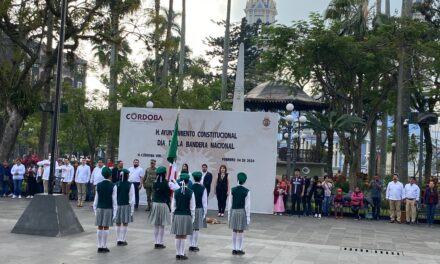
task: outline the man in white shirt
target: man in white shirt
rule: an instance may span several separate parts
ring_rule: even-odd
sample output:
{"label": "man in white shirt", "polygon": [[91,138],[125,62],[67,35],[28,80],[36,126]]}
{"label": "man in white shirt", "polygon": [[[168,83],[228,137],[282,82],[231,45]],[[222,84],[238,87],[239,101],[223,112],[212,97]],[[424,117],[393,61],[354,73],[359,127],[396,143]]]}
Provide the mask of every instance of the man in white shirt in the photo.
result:
{"label": "man in white shirt", "polygon": [[25,166],[21,163],[21,159],[19,157],[16,161],[16,164],[12,167],[11,172],[13,179],[14,190],[12,198],[21,198],[21,188],[22,182],[24,178],[24,175],[26,172]]}
{"label": "man in white shirt", "polygon": [[129,170],[130,174],[129,178],[129,182],[133,183],[135,191],[135,210],[139,209],[138,208],[139,202],[139,190],[142,188],[141,184],[140,184],[144,175],[144,170],[143,168],[139,166],[139,160],[134,158],[133,163],[133,167],[130,167]]}
{"label": "man in white shirt", "polygon": [[415,224],[416,216],[416,206],[419,200],[420,194],[420,189],[417,185],[415,176],[410,178],[410,183],[406,184],[404,190],[404,198],[406,202],[406,223],[409,224]]}
{"label": "man in white shirt", "polygon": [[401,202],[403,198],[404,194],[404,190],[403,185],[402,183],[398,181],[398,176],[397,174],[393,174],[393,181],[389,182],[386,191],[386,198],[389,202],[390,206],[390,222],[394,224],[395,218],[398,223],[400,223],[401,219]]}
{"label": "man in white shirt", "polygon": [[86,163],[86,159],[83,158],[81,161],[81,165],[79,166],[78,166],[75,177],[75,181],[77,186],[78,194],[77,206],[79,207],[83,207],[83,204],[86,198],[86,184],[89,182],[91,174],[90,168]]}
{"label": "man in white shirt", "polygon": [[37,163],[38,166],[42,166],[42,176],[44,192],[46,194],[48,193],[49,187],[48,185],[50,173],[50,162],[49,158],[44,160]]}
{"label": "man in white shirt", "polygon": [[97,166],[94,168],[92,174],[91,173],[90,183],[93,183],[94,187],[95,186],[99,183],[104,180],[104,178],[101,173],[104,166],[104,164],[102,160],[98,160]]}
{"label": "man in white shirt", "polygon": [[65,195],[69,195],[70,191],[70,187],[74,179],[74,168],[70,163],[68,159],[64,159],[64,163],[61,167],[61,171],[62,171],[61,175],[62,181],[62,193]]}

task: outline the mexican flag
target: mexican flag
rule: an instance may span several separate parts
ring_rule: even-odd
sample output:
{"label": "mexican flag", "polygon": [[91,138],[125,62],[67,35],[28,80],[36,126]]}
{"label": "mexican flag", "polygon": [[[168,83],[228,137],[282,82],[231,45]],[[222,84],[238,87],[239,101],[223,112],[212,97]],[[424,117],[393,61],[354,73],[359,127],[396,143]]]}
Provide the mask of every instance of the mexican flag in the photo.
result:
{"label": "mexican flag", "polygon": [[178,114],[176,119],[175,126],[172,136],[171,142],[168,150],[167,157],[168,162],[170,163],[168,171],[168,179],[169,181],[173,179],[176,180],[177,178],[177,166],[176,161],[177,157],[178,137],[178,126],[179,114]]}

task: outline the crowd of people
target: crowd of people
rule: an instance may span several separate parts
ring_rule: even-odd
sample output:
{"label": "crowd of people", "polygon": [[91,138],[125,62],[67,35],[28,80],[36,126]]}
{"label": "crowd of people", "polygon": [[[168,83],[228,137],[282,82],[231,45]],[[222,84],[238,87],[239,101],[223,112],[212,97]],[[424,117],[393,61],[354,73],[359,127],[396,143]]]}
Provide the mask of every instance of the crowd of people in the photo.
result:
{"label": "crowd of people", "polygon": [[[411,177],[409,182],[405,186],[400,182],[397,174],[394,174],[392,179],[385,187],[383,179],[379,175],[375,175],[373,179],[367,183],[365,187],[368,191],[368,195],[362,192],[360,186],[355,186],[353,190],[344,194],[342,189],[337,187],[330,177],[324,176],[321,180],[317,175],[312,178],[302,176],[300,169],[296,168],[293,175],[290,179],[284,175],[281,179],[275,179],[274,196],[274,207],[273,211],[274,215],[282,215],[288,212],[288,203],[291,202],[290,215],[305,216],[312,216],[319,219],[324,216],[330,216],[333,210],[335,219],[341,219],[344,214],[344,208],[349,208],[351,214],[355,220],[361,220],[361,211],[365,212],[365,218],[379,220],[381,216],[380,212],[383,194],[389,206],[390,222],[395,223],[402,223],[401,213],[402,202],[405,207],[405,219],[402,220],[409,224],[416,224],[418,212],[422,208],[426,208],[426,215],[427,223],[430,227],[434,222],[435,210],[438,203],[438,192],[435,186],[435,182],[431,180],[422,195],[420,188],[417,184],[415,177]],[[314,203],[314,209],[312,212],[312,199]]]}

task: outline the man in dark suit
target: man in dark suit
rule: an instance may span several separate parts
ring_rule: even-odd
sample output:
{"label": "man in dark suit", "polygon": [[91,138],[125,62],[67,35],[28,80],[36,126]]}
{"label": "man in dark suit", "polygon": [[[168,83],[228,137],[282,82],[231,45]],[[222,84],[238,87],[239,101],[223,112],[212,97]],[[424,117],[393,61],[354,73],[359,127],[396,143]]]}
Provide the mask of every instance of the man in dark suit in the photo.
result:
{"label": "man in dark suit", "polygon": [[204,187],[206,188],[208,197],[209,197],[210,192],[211,188],[212,179],[212,175],[209,171],[208,173],[208,166],[205,164],[203,164],[202,167],[202,177],[201,182],[202,182]]}
{"label": "man in dark suit", "polygon": [[122,160],[120,160],[117,162],[117,166],[113,167],[112,172],[112,182],[115,184],[122,180],[122,179],[120,174],[122,170],[124,165]]}

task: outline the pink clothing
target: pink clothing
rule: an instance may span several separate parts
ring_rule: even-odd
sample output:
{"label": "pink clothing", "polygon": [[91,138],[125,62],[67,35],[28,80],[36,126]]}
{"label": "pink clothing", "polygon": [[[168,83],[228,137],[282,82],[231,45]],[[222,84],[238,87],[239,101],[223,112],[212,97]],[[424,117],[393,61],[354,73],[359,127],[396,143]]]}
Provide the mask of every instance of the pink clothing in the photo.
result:
{"label": "pink clothing", "polygon": [[363,207],[363,196],[362,192],[357,192],[359,193],[353,192],[352,191],[351,198],[351,205],[354,206],[358,206]]}
{"label": "pink clothing", "polygon": [[278,197],[274,205],[274,213],[283,213],[285,212],[285,208],[283,199],[283,195],[278,195]]}

